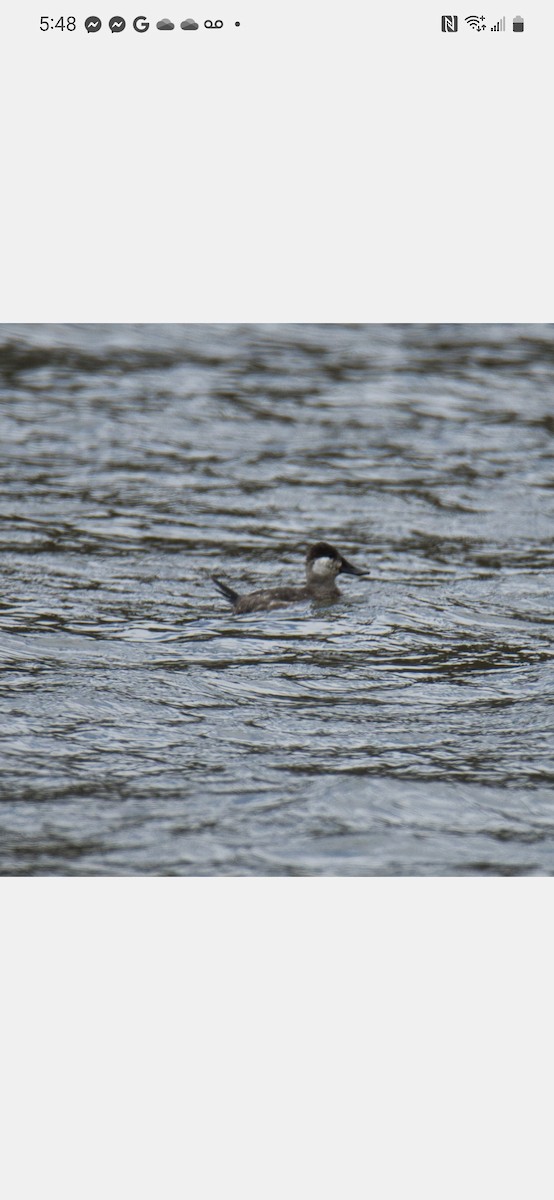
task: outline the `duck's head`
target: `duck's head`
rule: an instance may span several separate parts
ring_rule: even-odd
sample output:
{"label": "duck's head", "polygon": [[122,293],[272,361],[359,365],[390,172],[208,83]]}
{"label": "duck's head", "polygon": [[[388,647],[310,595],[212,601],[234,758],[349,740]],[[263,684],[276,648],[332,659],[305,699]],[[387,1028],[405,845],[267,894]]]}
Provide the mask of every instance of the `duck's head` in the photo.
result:
{"label": "duck's head", "polygon": [[325,542],[319,542],[309,549],[306,560],[306,570],[308,582],[321,583],[333,581],[338,574],[343,573],[358,576],[363,576],[368,573],[354,566],[343,557],[336,548]]}

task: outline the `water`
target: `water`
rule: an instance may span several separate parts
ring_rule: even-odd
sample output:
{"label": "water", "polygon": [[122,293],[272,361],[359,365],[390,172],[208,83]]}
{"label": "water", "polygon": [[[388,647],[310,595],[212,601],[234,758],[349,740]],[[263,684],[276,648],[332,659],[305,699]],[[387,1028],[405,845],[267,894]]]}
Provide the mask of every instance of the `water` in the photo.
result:
{"label": "water", "polygon": [[[554,870],[554,326],[152,326],[4,326],[0,328],[1,540],[3,587],[0,605],[1,723],[0,871],[4,874],[350,875],[551,874]],[[305,548],[322,537],[334,543],[356,564],[370,569],[370,580],[344,578],[340,603],[235,618],[209,581],[212,572],[243,588],[302,581]]]}

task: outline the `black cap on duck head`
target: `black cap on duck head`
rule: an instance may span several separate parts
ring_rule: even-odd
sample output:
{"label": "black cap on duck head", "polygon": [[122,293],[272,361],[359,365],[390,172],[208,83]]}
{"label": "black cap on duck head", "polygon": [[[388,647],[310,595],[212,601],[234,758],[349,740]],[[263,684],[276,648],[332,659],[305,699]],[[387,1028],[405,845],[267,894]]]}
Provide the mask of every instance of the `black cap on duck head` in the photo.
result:
{"label": "black cap on duck head", "polygon": [[340,561],[341,556],[337,550],[329,544],[324,542],[319,542],[310,548],[307,555],[307,563],[311,564],[317,559],[327,559],[333,561]]}

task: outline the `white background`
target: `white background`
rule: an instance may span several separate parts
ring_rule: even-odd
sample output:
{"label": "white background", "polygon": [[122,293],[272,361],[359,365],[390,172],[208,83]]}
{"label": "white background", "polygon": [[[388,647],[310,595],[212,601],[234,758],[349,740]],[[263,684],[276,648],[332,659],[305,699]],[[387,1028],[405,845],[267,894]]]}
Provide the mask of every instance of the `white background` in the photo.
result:
{"label": "white background", "polygon": [[548,921],[552,886],[550,880],[59,880],[3,881],[0,891],[4,912],[0,940],[3,968],[0,1187],[10,1200],[40,1196],[84,1200],[134,1198],[294,1197],[384,1198],[551,1198],[552,963]]}
{"label": "white background", "polygon": [[[4,9],[0,25],[4,184],[2,320],[104,320],[549,321],[553,271],[551,158],[553,97],[554,7],[546,2],[525,6],[525,32],[503,34],[475,33],[463,22],[457,35],[441,33],[441,6],[404,0],[394,5],[322,0],[289,6],[238,0],[201,0],[193,8],[171,2],[110,8],[104,0],[74,3],[78,32],[38,32],[45,0],[27,0]],[[86,34],[82,22],[92,11],[105,20],[98,35]],[[115,13],[129,20],[124,34],[110,34],[106,20]],[[138,12],[151,17],[152,29],[139,36],[130,26]],[[192,13],[202,26],[196,33],[181,32],[178,21]],[[163,34],[152,27],[161,16],[174,17],[176,31]],[[206,31],[203,18],[225,19],[223,31]]]}
{"label": "white background", "polygon": [[[2,1041],[0,1190],[9,1200],[167,1197],[328,1198],[551,1197],[552,957],[550,880],[215,880],[1,880]],[[552,149],[554,14],[550,3],[524,4],[525,33],[496,35],[461,28],[457,35],[442,34],[438,4],[303,3],[289,6],[238,0],[201,0],[194,8],[78,2],[64,11],[78,16],[78,33],[39,32],[39,15],[65,10],[29,0],[9,6],[5,0],[0,21],[0,98],[3,117],[1,321],[549,321],[553,320]],[[222,32],[88,34],[80,27],[87,14],[133,16],[225,19]]]}

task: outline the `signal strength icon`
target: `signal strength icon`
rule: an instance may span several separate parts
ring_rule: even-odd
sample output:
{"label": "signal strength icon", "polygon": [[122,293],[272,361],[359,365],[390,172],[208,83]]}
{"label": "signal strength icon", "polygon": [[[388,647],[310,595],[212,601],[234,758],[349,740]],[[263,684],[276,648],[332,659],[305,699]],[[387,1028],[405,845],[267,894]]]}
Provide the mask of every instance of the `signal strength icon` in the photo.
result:
{"label": "signal strength icon", "polygon": [[476,31],[481,32],[486,28],[484,16],[479,17],[475,15],[471,15],[465,18],[465,20],[468,25]]}
{"label": "signal strength icon", "polygon": [[504,18],[499,19],[497,23],[491,26],[490,31],[505,31],[506,26],[505,21],[505,16]]}

